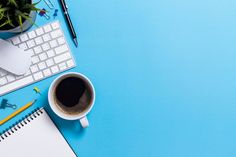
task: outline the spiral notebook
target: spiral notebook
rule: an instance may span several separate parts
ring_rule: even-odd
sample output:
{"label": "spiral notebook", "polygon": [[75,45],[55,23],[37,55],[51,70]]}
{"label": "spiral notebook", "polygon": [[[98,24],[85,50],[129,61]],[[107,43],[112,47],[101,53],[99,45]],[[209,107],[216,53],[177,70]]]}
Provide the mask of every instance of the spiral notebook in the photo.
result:
{"label": "spiral notebook", "polygon": [[23,119],[11,127],[0,135],[0,152],[1,156],[8,157],[47,157],[51,156],[52,157],[76,157],[76,155],[68,144],[67,142],[50,118],[45,110],[42,108],[34,111]]}

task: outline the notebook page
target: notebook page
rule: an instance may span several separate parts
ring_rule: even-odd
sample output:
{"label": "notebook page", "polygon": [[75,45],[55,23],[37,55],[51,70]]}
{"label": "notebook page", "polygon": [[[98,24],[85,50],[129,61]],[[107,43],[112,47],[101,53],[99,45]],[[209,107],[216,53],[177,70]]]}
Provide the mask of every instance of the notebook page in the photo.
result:
{"label": "notebook page", "polygon": [[76,157],[75,153],[72,150],[64,138],[54,124],[45,111],[46,110],[40,109],[43,113],[38,116],[33,120],[27,124],[25,125],[20,129],[0,142],[0,152],[1,156],[14,157],[49,157],[49,156],[54,157]]}

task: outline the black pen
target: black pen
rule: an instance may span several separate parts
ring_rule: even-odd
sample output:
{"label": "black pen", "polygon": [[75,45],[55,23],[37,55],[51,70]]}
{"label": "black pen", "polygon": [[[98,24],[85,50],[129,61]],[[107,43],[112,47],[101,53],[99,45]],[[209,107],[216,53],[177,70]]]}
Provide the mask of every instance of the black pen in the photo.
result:
{"label": "black pen", "polygon": [[65,0],[60,0],[64,14],[66,18],[66,20],[69,26],[70,32],[72,36],[74,42],[77,48],[78,44],[76,34],[70,18],[70,17],[68,13],[68,8],[65,2]]}

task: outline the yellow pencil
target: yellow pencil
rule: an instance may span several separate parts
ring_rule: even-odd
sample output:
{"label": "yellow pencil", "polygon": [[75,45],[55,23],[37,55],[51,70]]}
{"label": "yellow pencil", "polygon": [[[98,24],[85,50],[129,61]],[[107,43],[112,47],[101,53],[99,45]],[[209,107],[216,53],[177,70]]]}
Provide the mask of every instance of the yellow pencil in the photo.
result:
{"label": "yellow pencil", "polygon": [[28,108],[33,105],[36,101],[36,100],[33,101],[28,103],[14,112],[7,117],[2,120],[0,120],[0,125],[4,124],[6,122],[14,117]]}

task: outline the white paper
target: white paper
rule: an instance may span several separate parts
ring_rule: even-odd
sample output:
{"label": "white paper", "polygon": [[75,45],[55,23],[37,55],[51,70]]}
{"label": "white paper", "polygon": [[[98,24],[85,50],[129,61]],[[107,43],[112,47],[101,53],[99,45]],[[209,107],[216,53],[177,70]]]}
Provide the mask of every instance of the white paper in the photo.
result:
{"label": "white paper", "polygon": [[76,157],[76,155],[75,154],[66,141],[55,125],[49,117],[44,109],[41,109],[43,113],[38,116],[33,120],[27,124],[25,125],[20,129],[16,131],[6,138],[0,142],[0,156],[9,157]]}

